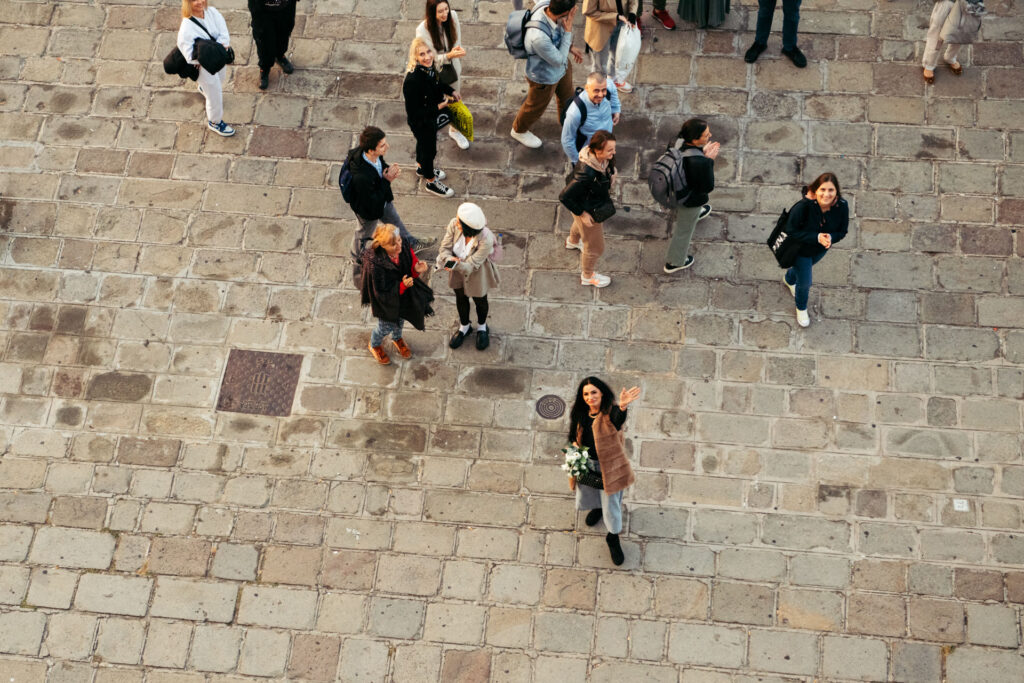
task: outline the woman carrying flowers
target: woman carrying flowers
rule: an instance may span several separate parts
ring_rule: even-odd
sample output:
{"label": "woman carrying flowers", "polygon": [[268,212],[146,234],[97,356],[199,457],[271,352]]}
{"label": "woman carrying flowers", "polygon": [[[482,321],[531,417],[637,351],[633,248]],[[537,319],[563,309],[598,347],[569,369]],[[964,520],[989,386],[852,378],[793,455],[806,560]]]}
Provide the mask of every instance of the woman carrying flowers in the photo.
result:
{"label": "woman carrying flowers", "polygon": [[570,477],[570,488],[576,490],[576,509],[590,511],[585,519],[587,526],[594,526],[602,517],[608,531],[606,538],[613,564],[622,565],[624,556],[619,540],[622,524],[622,492],[636,480],[625,451],[622,429],[626,418],[626,407],[640,396],[639,386],[620,391],[618,405],[614,403],[613,393],[608,385],[596,377],[586,377],[579,386],[570,417],[569,439],[576,449],[566,449],[567,462],[563,469],[580,473],[580,467],[571,463],[577,450],[586,455],[588,468],[599,477]]}

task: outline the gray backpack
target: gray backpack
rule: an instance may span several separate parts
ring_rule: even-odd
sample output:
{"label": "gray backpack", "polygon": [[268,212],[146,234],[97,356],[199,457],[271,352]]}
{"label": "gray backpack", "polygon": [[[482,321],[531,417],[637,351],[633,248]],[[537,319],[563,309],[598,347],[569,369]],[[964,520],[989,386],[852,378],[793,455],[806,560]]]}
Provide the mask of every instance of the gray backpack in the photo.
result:
{"label": "gray backpack", "polygon": [[701,149],[691,148],[680,150],[671,145],[668,150],[660,156],[651,168],[648,181],[652,196],[661,206],[671,209],[682,205],[689,197],[691,193],[688,189],[683,164],[683,158],[703,156]]}
{"label": "gray backpack", "polygon": [[530,54],[525,47],[525,36],[528,28],[536,28],[548,33],[546,22],[532,19],[534,13],[549,5],[549,1],[539,3],[532,9],[516,10],[511,13],[507,22],[505,30],[504,41],[510,55],[517,59],[526,59]]}

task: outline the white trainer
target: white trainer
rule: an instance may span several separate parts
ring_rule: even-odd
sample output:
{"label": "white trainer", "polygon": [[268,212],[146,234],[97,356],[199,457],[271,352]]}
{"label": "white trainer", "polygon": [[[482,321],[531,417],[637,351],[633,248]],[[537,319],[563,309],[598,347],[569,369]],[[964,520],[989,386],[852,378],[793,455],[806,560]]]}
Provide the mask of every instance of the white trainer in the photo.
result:
{"label": "white trainer", "polygon": [[784,274],[783,281],[784,283],[791,293],[791,294],[795,299],[795,285],[791,285],[786,279],[785,275]]}
{"label": "white trainer", "polygon": [[807,311],[805,310],[796,309],[796,317],[797,321],[800,326],[805,328],[810,325],[810,319]]}
{"label": "white trainer", "polygon": [[470,141],[459,131],[449,125],[449,135],[455,142],[460,149],[465,150],[470,147]]}
{"label": "white trainer", "polygon": [[615,88],[620,92],[625,93],[629,93],[633,91],[633,86],[626,81],[622,82],[615,82]]}
{"label": "white trainer", "polygon": [[510,134],[512,138],[516,140],[525,146],[531,148],[539,148],[543,145],[541,139],[529,131],[518,133],[513,129]]}
{"label": "white trainer", "polygon": [[602,288],[608,286],[611,281],[611,277],[594,272],[591,277],[587,278],[581,272],[581,284],[593,286],[597,288]]}
{"label": "white trainer", "polygon": [[573,243],[566,237],[565,244],[565,249],[574,249],[578,250],[582,252],[583,248],[582,247],[582,242]]}

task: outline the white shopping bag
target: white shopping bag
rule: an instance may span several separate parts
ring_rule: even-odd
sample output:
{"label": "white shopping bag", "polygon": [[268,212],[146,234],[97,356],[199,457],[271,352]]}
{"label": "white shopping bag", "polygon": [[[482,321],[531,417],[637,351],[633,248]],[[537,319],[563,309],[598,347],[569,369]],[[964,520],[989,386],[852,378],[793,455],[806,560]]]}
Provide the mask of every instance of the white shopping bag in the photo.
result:
{"label": "white shopping bag", "polygon": [[629,74],[634,67],[641,48],[641,30],[626,23],[620,29],[615,50],[615,81],[619,83],[626,82]]}

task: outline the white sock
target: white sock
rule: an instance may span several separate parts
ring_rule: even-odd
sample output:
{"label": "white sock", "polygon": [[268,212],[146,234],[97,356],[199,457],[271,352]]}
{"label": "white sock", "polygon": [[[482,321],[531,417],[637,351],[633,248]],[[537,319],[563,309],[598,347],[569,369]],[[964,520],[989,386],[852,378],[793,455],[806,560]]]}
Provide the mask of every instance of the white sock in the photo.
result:
{"label": "white sock", "polygon": [[459,331],[463,334],[467,334],[469,333],[471,329],[471,324],[461,325]]}
{"label": "white sock", "polygon": [[487,328],[486,324],[480,324],[476,327],[478,332],[487,330]]}

